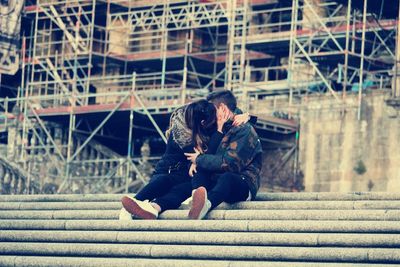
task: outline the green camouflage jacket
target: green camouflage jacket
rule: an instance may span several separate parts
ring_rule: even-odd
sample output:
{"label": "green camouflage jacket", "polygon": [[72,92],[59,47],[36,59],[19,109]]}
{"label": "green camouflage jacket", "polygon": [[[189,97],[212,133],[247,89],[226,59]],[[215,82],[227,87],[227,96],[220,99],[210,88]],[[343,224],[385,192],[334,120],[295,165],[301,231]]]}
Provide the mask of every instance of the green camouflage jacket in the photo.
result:
{"label": "green camouflage jacket", "polygon": [[252,126],[248,123],[234,127],[229,127],[217,150],[216,155],[208,154],[203,154],[198,156],[196,163],[198,167],[214,173],[229,172],[240,174],[246,181],[248,183],[252,198],[254,200],[260,185],[260,174],[262,163],[262,149],[260,141],[256,132]]}

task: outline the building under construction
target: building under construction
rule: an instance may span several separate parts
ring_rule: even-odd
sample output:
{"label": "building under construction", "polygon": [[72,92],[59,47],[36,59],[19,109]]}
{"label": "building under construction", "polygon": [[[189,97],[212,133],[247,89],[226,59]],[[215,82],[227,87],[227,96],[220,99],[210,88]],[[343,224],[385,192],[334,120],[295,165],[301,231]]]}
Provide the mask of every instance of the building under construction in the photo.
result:
{"label": "building under construction", "polygon": [[[398,115],[400,84],[398,76],[400,40],[399,36],[398,1],[344,0],[203,0],[195,1],[167,0],[162,1],[122,0],[8,0],[0,2],[1,148],[0,193],[90,193],[135,191],[147,183],[154,163],[164,150],[164,134],[171,113],[175,108],[220,89],[233,89],[242,109],[258,116],[256,128],[266,150],[265,188],[269,190],[317,190],[332,191],[338,188],[327,188],[319,181],[316,188],[316,172],[310,173],[310,159],[322,158],[321,152],[337,144],[339,151],[337,173],[328,165],[320,175],[325,177],[327,172],[333,177],[345,177],[342,155],[346,155],[346,129],[338,136],[316,137],[317,146],[324,149],[311,153],[307,143],[310,126],[304,119],[309,108],[316,103],[321,121],[338,121],[335,116],[355,114],[354,121],[369,121],[365,116],[369,97],[378,97],[393,114],[388,123],[400,137]],[[362,176],[371,169],[367,163],[361,152],[349,161],[356,163],[346,168]],[[387,180],[399,179],[400,170],[390,166]],[[398,142],[395,133],[386,141],[378,138],[385,148]],[[365,178],[370,190],[374,190],[374,181]],[[312,182],[303,181],[312,175]]]}

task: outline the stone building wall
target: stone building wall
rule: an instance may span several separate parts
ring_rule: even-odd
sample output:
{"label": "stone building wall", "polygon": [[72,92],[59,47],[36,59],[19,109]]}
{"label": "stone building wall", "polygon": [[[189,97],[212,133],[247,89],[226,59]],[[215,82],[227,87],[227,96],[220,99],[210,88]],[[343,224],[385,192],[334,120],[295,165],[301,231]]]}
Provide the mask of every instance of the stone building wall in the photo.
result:
{"label": "stone building wall", "polygon": [[303,98],[304,105],[300,113],[300,153],[299,162],[300,168],[304,175],[304,181],[305,191],[325,191],[338,192],[361,191],[375,191],[398,192],[400,187],[400,113],[392,108],[386,105],[385,100],[389,98],[389,94],[375,92],[364,96],[362,102],[361,117],[358,121],[357,110],[357,95],[347,95],[345,108],[341,107],[338,101],[330,96]]}

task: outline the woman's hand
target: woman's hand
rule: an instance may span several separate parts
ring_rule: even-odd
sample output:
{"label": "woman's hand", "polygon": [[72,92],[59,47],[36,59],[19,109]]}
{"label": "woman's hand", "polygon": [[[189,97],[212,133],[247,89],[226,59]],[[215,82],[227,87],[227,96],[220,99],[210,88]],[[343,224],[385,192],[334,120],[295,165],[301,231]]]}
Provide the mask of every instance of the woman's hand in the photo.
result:
{"label": "woman's hand", "polygon": [[185,153],[185,155],[187,158],[187,160],[191,161],[194,165],[196,162],[197,157],[202,153],[196,148],[194,148],[195,152],[193,153]]}
{"label": "woman's hand", "polygon": [[217,131],[221,132],[221,133],[223,132],[223,128],[224,124],[228,121],[230,117],[230,113],[225,106],[221,105],[220,106],[217,110]]}
{"label": "woman's hand", "polygon": [[248,113],[244,113],[244,114],[235,115],[234,118],[233,124],[231,125],[236,126],[237,126],[247,123],[250,119],[250,115]]}
{"label": "woman's hand", "polygon": [[197,168],[196,164],[194,164],[192,163],[189,170],[189,176],[192,177],[193,177],[196,172],[197,174]]}

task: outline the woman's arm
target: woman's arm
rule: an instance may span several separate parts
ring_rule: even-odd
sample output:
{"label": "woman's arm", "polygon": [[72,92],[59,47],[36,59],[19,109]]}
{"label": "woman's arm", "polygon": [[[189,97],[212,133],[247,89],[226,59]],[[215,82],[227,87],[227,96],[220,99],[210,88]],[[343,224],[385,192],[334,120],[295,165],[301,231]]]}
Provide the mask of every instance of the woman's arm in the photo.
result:
{"label": "woman's arm", "polygon": [[248,122],[254,126],[256,124],[258,117],[253,115],[251,115],[247,112],[244,113],[240,108],[236,108],[234,112],[235,116],[234,119],[233,126],[238,126],[247,122]]}
{"label": "woman's arm", "polygon": [[251,115],[248,113],[244,113],[242,114],[236,114],[234,117],[233,124],[231,125],[236,126],[238,126],[248,122],[253,125],[255,125],[257,121],[258,118],[255,116]]}

